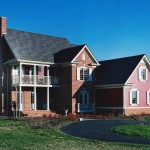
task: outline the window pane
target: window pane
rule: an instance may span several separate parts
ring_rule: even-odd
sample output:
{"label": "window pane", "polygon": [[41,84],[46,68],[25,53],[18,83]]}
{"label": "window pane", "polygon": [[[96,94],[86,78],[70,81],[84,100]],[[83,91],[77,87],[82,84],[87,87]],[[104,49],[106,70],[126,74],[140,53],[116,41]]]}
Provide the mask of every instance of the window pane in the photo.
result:
{"label": "window pane", "polygon": [[146,69],[141,69],[141,79],[146,80]]}
{"label": "window pane", "polygon": [[132,91],[132,102],[133,104],[137,104],[137,91]]}
{"label": "window pane", "polygon": [[84,81],[88,80],[89,72],[87,68],[81,68],[80,71],[80,80],[84,80]]}

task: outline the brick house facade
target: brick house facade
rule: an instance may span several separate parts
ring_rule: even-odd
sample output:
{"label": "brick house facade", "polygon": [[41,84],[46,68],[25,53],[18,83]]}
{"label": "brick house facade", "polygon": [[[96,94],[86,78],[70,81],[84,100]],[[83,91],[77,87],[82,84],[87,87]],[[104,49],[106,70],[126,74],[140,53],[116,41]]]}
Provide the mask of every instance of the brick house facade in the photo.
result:
{"label": "brick house facade", "polygon": [[126,115],[143,113],[150,113],[150,84],[149,80],[150,72],[149,73],[150,65],[149,61],[145,55],[141,55],[130,57],[113,60],[103,61],[98,62],[97,60],[90,50],[87,45],[76,45],[69,42],[68,39],[27,32],[9,29],[6,28],[6,18],[1,16],[0,21],[0,100],[0,114],[10,114],[13,112],[20,112],[29,116],[38,116],[47,115],[55,113],[60,113],[64,114],[66,109],[71,113],[122,113]]}

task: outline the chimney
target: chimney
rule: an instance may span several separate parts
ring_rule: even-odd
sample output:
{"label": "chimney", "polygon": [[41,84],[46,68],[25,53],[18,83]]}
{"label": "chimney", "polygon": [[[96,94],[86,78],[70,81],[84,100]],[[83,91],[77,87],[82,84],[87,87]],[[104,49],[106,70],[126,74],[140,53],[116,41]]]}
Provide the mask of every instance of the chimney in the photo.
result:
{"label": "chimney", "polygon": [[1,38],[3,34],[6,34],[6,19],[8,18],[4,17],[0,17],[0,36]]}

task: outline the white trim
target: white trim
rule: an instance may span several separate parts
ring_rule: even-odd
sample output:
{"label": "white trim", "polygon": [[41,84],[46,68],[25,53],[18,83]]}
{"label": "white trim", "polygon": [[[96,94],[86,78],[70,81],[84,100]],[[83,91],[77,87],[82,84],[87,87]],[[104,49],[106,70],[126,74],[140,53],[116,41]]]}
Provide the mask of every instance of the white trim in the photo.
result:
{"label": "white trim", "polygon": [[132,84],[115,84],[101,85],[95,85],[94,88],[98,89],[111,88],[119,88],[125,86],[132,86],[134,84],[130,83]]}
{"label": "white trim", "polygon": [[138,109],[147,108],[148,109],[149,108],[150,110],[150,107],[125,107],[125,109]]}
{"label": "white trim", "polygon": [[17,59],[17,61],[25,63],[29,63],[33,64],[31,63],[40,64],[54,64],[56,63],[47,62],[37,61],[33,61],[27,60]]}
{"label": "white trim", "polygon": [[104,109],[142,109],[143,108],[150,109],[150,107],[124,107],[126,108],[120,107],[97,107],[95,108]]}
{"label": "white trim", "polygon": [[[139,80],[144,82],[148,79],[147,74],[148,76],[147,71],[147,70],[146,66],[140,66],[138,70],[139,72],[138,71],[139,76]],[[141,74],[141,70],[144,69],[145,69],[145,79],[142,79]]]}
{"label": "white trim", "polygon": [[149,106],[150,104],[150,89],[146,91],[147,98],[146,96],[147,100],[148,101],[146,101]]}
{"label": "white trim", "polygon": [[93,71],[90,67],[89,70],[89,76],[88,74],[89,78],[88,81],[92,81],[92,71]]}
{"label": "white trim", "polygon": [[126,96],[125,98],[126,94],[125,92],[126,92],[125,86],[123,86],[123,108],[125,108],[125,104]]}
{"label": "white trim", "polygon": [[37,98],[36,87],[34,87],[34,110],[37,110]]}
{"label": "white trim", "polygon": [[[133,106],[138,106],[139,104],[139,91],[136,89],[131,89],[129,92],[130,100],[129,98],[130,102],[130,105]],[[137,92],[137,96],[136,103],[133,103],[132,94],[133,91]]]}
{"label": "white trim", "polygon": [[74,58],[71,62],[72,64],[74,60],[75,62],[75,60],[82,52],[85,48],[86,48],[89,53],[97,64],[100,65],[99,63],[91,52],[87,46],[88,45],[84,45],[84,46],[80,51]]}
{"label": "white trim", "polygon": [[80,80],[80,67],[77,67],[76,75],[76,79],[79,80]]}

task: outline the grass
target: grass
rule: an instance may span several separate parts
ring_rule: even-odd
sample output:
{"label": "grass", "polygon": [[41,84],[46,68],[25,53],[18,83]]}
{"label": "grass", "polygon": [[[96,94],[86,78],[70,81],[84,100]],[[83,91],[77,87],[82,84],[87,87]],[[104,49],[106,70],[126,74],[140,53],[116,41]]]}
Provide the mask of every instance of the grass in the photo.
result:
{"label": "grass", "polygon": [[39,129],[31,128],[29,124],[28,123],[24,121],[10,120],[0,120],[0,150],[34,150],[65,150],[115,150],[121,150],[119,149],[126,150],[130,150],[130,149],[134,150],[138,149],[142,150],[150,149],[150,145],[126,144],[116,143],[103,142],[99,141],[95,141],[77,138],[63,134],[56,128],[57,129],[51,128]]}
{"label": "grass", "polygon": [[136,125],[125,125],[117,126],[112,128],[112,131],[123,134],[127,135],[136,136],[142,137],[150,139],[150,125],[138,124],[134,124]]}

